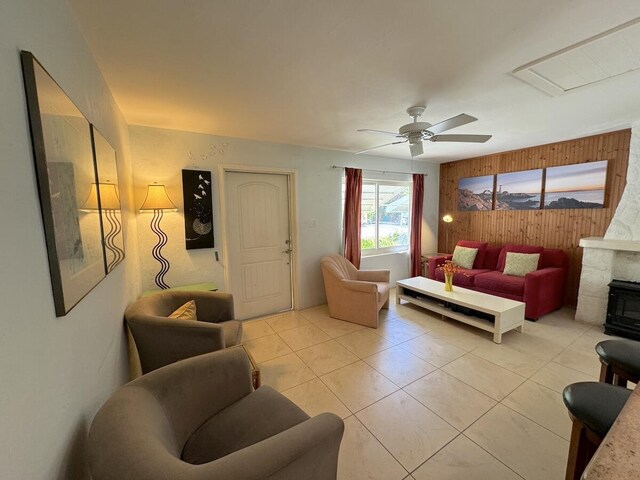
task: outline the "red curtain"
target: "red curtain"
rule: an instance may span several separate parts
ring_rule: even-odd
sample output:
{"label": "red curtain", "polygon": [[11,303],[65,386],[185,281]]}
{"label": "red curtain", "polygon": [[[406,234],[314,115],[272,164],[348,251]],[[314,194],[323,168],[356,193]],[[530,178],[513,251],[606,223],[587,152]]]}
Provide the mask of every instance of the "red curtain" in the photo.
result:
{"label": "red curtain", "polygon": [[410,269],[412,278],[413,277],[422,275],[421,243],[421,232],[423,212],[424,182],[424,174],[413,174],[413,193],[412,198],[411,221],[410,253],[411,259],[411,267]]}
{"label": "red curtain", "polygon": [[362,188],[362,169],[345,168],[345,180],[346,188],[344,212],[343,238],[344,242],[344,255],[356,268],[360,268],[361,250],[361,210]]}

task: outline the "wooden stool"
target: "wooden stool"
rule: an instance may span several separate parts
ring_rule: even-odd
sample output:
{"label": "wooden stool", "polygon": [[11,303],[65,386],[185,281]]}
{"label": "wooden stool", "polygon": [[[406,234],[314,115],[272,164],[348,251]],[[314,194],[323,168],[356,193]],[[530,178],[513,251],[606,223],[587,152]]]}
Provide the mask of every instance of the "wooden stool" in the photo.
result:
{"label": "wooden stool", "polygon": [[626,387],[628,380],[636,384],[640,379],[640,342],[632,340],[620,339],[613,339],[600,342],[596,345],[596,351],[600,358],[601,365],[600,381],[606,383]]}
{"label": "wooden stool", "polygon": [[581,382],[568,385],[563,392],[563,399],[573,423],[570,444],[566,474],[565,480],[579,480],[587,465],[633,391],[621,387],[598,382]]}

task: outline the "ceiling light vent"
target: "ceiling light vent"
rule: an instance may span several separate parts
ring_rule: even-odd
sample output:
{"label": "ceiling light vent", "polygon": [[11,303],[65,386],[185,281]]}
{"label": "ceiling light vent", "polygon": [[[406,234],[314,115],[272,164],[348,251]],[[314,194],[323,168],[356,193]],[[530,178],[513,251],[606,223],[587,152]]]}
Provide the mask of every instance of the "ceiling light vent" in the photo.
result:
{"label": "ceiling light vent", "polygon": [[617,27],[517,68],[512,74],[539,89],[553,96],[558,96],[575,89],[640,69],[640,17]]}

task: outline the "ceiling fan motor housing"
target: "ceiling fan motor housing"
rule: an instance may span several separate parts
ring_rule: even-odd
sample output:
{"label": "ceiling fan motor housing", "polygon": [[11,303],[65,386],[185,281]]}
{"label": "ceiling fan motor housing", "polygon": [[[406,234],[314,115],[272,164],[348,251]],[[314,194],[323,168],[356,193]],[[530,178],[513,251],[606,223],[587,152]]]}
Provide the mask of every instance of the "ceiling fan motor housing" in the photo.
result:
{"label": "ceiling fan motor housing", "polygon": [[[405,136],[411,136],[411,134],[418,134],[422,135],[423,131],[427,130],[428,128],[432,126],[430,123],[424,122],[414,122],[402,126],[399,130],[399,134]],[[428,135],[428,132],[424,132],[424,133]]]}

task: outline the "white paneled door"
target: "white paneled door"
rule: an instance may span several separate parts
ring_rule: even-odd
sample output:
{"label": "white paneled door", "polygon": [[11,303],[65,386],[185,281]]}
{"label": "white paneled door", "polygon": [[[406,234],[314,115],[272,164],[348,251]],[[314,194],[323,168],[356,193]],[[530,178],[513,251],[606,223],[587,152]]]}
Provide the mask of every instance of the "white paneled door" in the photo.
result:
{"label": "white paneled door", "polygon": [[235,315],[236,319],[245,319],[276,312],[292,309],[292,280],[291,257],[292,249],[290,232],[289,177],[283,174],[246,173],[241,172],[225,172],[225,178],[227,225],[228,272],[229,288],[234,297]]}

